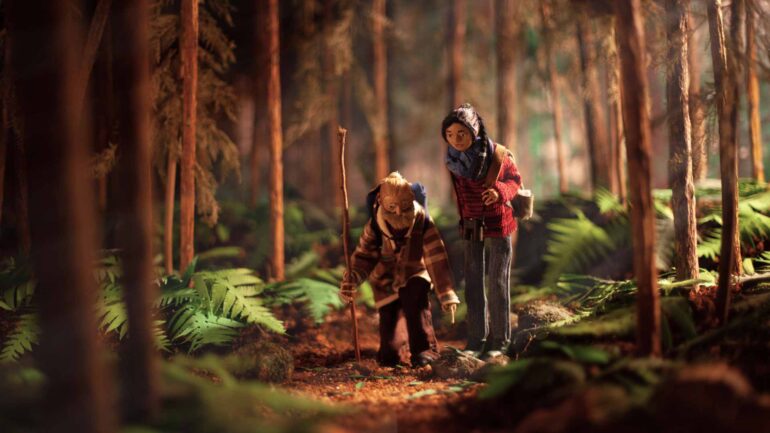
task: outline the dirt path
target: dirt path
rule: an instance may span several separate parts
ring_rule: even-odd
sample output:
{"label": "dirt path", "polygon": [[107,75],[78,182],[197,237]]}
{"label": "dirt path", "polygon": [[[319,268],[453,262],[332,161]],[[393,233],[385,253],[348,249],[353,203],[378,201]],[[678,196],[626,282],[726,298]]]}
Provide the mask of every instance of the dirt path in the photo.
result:
{"label": "dirt path", "polygon": [[[466,400],[473,397],[480,385],[460,380],[444,380],[435,377],[429,367],[414,369],[410,367],[382,368],[374,360],[378,345],[376,313],[359,311],[359,324],[362,355],[362,363],[356,364],[354,357],[349,317],[342,312],[334,315],[318,327],[309,327],[298,332],[287,342],[295,360],[295,370],[292,380],[282,385],[287,390],[335,405],[342,405],[352,408],[355,412],[336,418],[330,431],[339,432],[424,432],[437,433],[468,432],[453,417],[457,408]],[[440,344],[461,347],[462,341],[440,339]]]}

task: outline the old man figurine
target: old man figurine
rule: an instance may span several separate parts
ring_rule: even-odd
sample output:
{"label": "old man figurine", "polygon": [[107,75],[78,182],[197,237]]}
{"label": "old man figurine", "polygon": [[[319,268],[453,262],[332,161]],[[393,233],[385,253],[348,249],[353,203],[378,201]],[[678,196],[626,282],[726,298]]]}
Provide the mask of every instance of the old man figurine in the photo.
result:
{"label": "old man figurine", "polygon": [[367,201],[371,217],[367,223],[352,257],[350,271],[345,273],[340,290],[340,297],[348,303],[354,299],[357,286],[368,278],[372,286],[379,315],[380,346],[377,357],[378,364],[392,366],[401,362],[399,351],[408,342],[412,366],[424,366],[438,357],[438,348],[431,317],[429,291],[434,287],[443,310],[454,312],[459,301],[452,284],[447,253],[439,233],[425,207],[425,196],[421,184],[412,185],[396,171],[387,176],[370,194]]}

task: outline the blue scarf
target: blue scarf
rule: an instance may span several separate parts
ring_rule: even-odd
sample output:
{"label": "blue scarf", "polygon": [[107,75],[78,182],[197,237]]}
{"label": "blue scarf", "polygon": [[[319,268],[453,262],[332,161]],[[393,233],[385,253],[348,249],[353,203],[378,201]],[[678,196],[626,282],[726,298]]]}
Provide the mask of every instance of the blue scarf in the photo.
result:
{"label": "blue scarf", "polygon": [[494,144],[491,139],[485,138],[477,137],[472,144],[467,150],[462,152],[457,150],[450,145],[447,145],[447,152],[445,162],[448,169],[455,175],[475,180],[483,179],[486,175],[490,165],[494,148]]}

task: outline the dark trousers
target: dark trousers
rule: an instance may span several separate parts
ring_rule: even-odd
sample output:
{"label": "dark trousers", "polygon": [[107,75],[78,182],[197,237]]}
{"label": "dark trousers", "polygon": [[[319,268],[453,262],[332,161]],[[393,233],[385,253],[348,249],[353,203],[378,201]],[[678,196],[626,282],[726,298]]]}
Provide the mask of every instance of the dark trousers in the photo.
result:
{"label": "dark trousers", "polygon": [[438,356],[437,341],[432,324],[432,315],[430,309],[430,301],[428,296],[430,291],[430,283],[421,278],[411,278],[399,292],[399,298],[395,301],[380,308],[379,315],[380,348],[377,357],[378,364],[390,366],[406,362],[401,355],[407,342],[412,362],[421,353],[434,358]]}
{"label": "dark trousers", "polygon": [[485,291],[485,270],[487,266],[485,252],[485,241],[465,240],[465,296],[467,305],[468,349],[475,350],[482,350],[484,343],[491,349],[499,350],[501,346],[508,343],[511,337],[510,312],[510,267],[512,259],[512,252],[511,235],[503,238],[487,238],[486,242],[489,246],[488,283]]}

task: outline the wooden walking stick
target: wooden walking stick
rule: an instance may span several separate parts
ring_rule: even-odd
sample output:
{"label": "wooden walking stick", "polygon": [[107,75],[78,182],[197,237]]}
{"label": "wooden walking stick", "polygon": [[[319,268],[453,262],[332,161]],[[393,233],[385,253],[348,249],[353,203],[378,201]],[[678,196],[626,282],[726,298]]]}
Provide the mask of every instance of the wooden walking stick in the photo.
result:
{"label": "wooden walking stick", "polygon": [[[345,145],[347,130],[338,126],[338,135],[340,150],[341,187],[343,198],[342,221],[342,234],[343,248],[346,266],[349,275],[351,271],[351,259],[349,253],[349,245],[348,241],[349,233],[349,223],[348,200],[346,180],[345,161]],[[358,330],[356,313],[355,298],[350,303],[350,310],[353,327],[354,345],[357,363],[361,361]]]}

